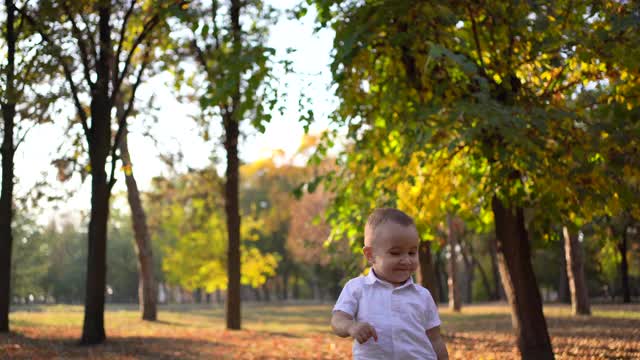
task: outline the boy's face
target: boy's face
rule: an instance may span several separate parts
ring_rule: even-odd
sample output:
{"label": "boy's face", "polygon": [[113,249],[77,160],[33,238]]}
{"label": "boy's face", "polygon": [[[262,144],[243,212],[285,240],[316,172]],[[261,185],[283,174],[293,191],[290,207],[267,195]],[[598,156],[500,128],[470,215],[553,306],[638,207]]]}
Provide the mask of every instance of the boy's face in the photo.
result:
{"label": "boy's face", "polygon": [[366,246],[363,250],[368,260],[371,264],[377,276],[382,279],[395,285],[399,285],[405,282],[417,268],[418,264],[418,254],[419,238],[415,226],[406,226],[390,222],[379,225],[374,234],[375,238],[370,246]]}

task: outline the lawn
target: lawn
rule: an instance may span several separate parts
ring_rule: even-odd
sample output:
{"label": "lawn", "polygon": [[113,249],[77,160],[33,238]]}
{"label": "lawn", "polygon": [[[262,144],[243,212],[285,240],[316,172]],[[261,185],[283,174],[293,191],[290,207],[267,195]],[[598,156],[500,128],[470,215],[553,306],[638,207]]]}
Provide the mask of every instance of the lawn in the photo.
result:
{"label": "lawn", "polygon": [[[43,306],[19,307],[10,315],[12,331],[9,335],[0,335],[0,358],[19,359],[244,359],[334,359],[351,358],[351,341],[331,335],[329,327],[330,305],[274,305],[248,304],[243,306],[243,331],[225,331],[224,326],[224,310],[210,305],[162,306],[159,312],[159,322],[140,321],[136,306],[108,305],[105,319],[108,341],[102,345],[91,347],[77,346],[82,327],[83,310],[82,306]],[[640,359],[640,304],[630,305],[599,305],[593,307],[594,316],[588,317],[571,317],[568,305],[546,305],[545,312],[557,359]],[[466,306],[460,314],[454,314],[441,307],[442,327],[452,359],[511,359],[517,357],[508,309],[504,304]]]}

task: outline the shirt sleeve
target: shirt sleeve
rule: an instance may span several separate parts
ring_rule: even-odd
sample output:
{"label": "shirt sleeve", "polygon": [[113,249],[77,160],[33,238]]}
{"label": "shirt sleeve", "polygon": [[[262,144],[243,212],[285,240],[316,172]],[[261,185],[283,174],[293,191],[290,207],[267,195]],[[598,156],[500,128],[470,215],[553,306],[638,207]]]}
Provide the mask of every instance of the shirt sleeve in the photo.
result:
{"label": "shirt sleeve", "polygon": [[425,289],[426,290],[425,305],[426,303],[425,314],[425,318],[424,325],[425,331],[441,325],[441,321],[439,317],[437,305],[435,303],[429,291]]}
{"label": "shirt sleeve", "polygon": [[344,312],[350,315],[355,318],[358,310],[358,295],[356,279],[352,279],[346,283],[340,294],[340,295],[333,309],[333,312],[340,311]]}

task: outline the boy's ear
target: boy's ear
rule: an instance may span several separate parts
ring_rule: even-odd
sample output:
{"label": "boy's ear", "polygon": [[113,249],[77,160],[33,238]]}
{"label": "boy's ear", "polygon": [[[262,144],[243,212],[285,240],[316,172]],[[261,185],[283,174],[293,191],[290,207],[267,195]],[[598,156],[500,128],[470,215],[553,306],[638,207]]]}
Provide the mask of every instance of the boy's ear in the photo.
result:
{"label": "boy's ear", "polygon": [[373,255],[373,251],[372,247],[368,246],[364,246],[366,247],[363,247],[363,252],[366,258],[370,264],[373,264],[375,260],[375,259]]}

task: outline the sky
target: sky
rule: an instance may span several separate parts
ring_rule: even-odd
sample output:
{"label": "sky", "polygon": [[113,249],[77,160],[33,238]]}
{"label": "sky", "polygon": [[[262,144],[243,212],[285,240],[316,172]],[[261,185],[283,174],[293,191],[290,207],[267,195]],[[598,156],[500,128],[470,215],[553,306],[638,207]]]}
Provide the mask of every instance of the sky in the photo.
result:
{"label": "sky", "polygon": [[[239,145],[240,156],[243,161],[250,162],[269,156],[276,149],[283,149],[289,156],[297,150],[304,132],[302,124],[298,121],[298,101],[301,92],[313,99],[313,108],[318,121],[311,126],[311,133],[320,132],[328,126],[327,115],[335,106],[335,100],[330,89],[331,79],[329,68],[333,37],[332,31],[326,28],[314,34],[315,11],[311,9],[302,20],[290,20],[284,14],[272,29],[268,45],[276,49],[276,56],[285,55],[287,48],[295,48],[296,52],[286,55],[293,63],[295,74],[280,77],[279,93],[285,92],[289,95],[281,100],[285,110],[283,115],[275,112],[264,133],[259,133],[247,123],[241,128],[246,136]],[[210,165],[214,150],[219,158],[224,159],[224,149],[216,148],[213,142],[205,143],[199,135],[198,127],[189,116],[197,113],[197,105],[178,102],[173,94],[173,89],[166,74],[150,80],[138,89],[140,104],[153,95],[159,108],[155,113],[158,120],[152,131],[158,143],[142,135],[144,119],[137,118],[130,122],[129,148],[131,153],[134,174],[141,190],[149,189],[151,179],[155,176],[168,174],[168,169],[158,157],[159,153],[179,147],[184,155],[182,167],[200,168]],[[55,158],[58,145],[63,141],[64,132],[60,126],[48,124],[36,127],[30,131],[15,156],[16,197],[22,197],[32,191],[35,183],[44,179],[54,187],[64,187],[74,195],[61,202],[47,204],[38,218],[38,223],[46,223],[53,219],[75,217],[80,213],[88,213],[90,206],[90,177],[81,184],[78,177],[63,185],[55,179],[56,172],[50,161]],[[279,9],[293,8],[299,0],[270,0],[271,4]],[[119,173],[118,180],[114,188],[114,194],[126,191],[123,174]],[[222,160],[216,165],[219,172],[224,171],[225,164]],[[220,136],[221,129],[211,133]]]}

